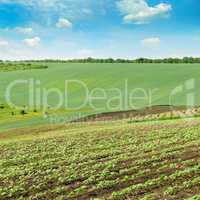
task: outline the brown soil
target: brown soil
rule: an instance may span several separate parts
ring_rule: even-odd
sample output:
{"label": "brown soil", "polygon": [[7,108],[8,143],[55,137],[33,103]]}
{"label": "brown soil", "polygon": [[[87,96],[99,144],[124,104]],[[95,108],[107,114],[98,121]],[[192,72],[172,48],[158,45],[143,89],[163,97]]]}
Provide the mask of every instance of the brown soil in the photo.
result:
{"label": "brown soil", "polygon": [[97,114],[81,118],[74,121],[72,122],[80,122],[99,121],[110,121],[124,119],[131,118],[139,116],[139,117],[156,114],[160,114],[168,112],[182,111],[186,111],[187,110],[186,106],[175,106],[163,105],[159,105],[157,106],[147,107],[143,109],[138,110],[120,111],[116,112],[112,112]]}

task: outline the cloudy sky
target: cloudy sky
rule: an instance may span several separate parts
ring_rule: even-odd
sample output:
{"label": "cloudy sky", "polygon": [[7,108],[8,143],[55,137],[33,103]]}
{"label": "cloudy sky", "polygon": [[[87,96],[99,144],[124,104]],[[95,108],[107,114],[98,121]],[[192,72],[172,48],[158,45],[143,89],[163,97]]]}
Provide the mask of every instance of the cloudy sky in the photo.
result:
{"label": "cloudy sky", "polygon": [[199,0],[97,0],[0,0],[0,59],[25,59],[48,58],[64,58],[95,57],[133,58],[140,57],[165,57],[200,56],[200,7]]}

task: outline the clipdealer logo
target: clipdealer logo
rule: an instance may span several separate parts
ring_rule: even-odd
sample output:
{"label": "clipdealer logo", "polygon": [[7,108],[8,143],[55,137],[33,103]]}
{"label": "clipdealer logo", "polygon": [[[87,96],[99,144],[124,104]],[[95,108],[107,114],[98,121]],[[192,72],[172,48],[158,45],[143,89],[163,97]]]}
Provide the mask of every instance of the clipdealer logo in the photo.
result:
{"label": "clipdealer logo", "polygon": [[[43,109],[44,111],[50,107],[51,109],[56,110],[61,108],[70,109],[75,111],[88,107],[94,111],[109,110],[107,111],[120,110],[138,109],[141,107],[141,103],[150,106],[153,104],[153,98],[159,90],[158,88],[143,88],[137,87],[133,88],[133,85],[129,85],[128,80],[124,80],[124,82],[120,88],[114,87],[105,88],[97,87],[91,89],[84,81],[78,80],[66,80],[63,82],[64,86],[62,90],[58,88],[54,87],[50,88],[43,87],[43,86],[40,80],[28,79],[30,80],[16,80],[12,82],[8,85],[6,89],[5,96],[7,104],[11,107],[20,108],[15,102],[12,97],[15,95],[17,88],[26,88],[27,90],[28,101],[26,103],[27,107],[31,108],[34,107],[38,109]],[[73,101],[73,96],[75,92],[80,93],[80,97],[78,102],[76,105]],[[51,98],[52,94],[54,96],[54,100],[52,104]],[[76,87],[76,91],[72,87]]]}

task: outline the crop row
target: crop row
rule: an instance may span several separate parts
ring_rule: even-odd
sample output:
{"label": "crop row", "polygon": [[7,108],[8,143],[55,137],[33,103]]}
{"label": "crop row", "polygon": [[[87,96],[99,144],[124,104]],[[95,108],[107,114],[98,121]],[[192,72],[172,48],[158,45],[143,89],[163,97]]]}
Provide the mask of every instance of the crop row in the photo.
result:
{"label": "crop row", "polygon": [[[117,196],[125,197],[131,195],[137,194],[137,191],[145,191],[147,194],[146,188],[157,187],[153,183],[157,181],[168,191],[167,184],[172,180],[172,175],[190,168],[190,171],[181,177],[187,177],[188,181],[192,181],[190,174],[199,174],[198,170],[192,171],[191,169],[196,166],[199,161],[200,141],[200,127],[196,126],[188,127],[176,126],[169,124],[166,127],[162,124],[153,128],[152,125],[148,126],[140,126],[132,124],[128,124],[121,127],[115,126],[99,130],[90,130],[90,128],[84,130],[76,133],[66,133],[61,136],[56,136],[52,138],[46,138],[33,141],[29,141],[14,143],[0,145],[0,186],[0,199],[9,199],[26,197],[41,198],[47,196],[50,198],[62,197],[64,196],[72,199],[80,198],[99,197],[114,198]],[[159,182],[159,177],[164,181]],[[179,177],[173,182],[179,181]],[[156,128],[160,126],[160,131]],[[169,184],[169,188],[174,186]],[[139,190],[136,189],[139,184]]]}

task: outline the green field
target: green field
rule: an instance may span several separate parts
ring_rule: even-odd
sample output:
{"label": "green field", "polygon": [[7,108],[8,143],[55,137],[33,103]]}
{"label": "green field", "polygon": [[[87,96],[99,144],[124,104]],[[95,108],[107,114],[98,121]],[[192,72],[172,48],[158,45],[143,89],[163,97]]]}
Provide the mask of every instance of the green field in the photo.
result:
{"label": "green field", "polygon": [[[77,110],[74,108],[82,104],[85,98],[85,89],[79,85],[70,84],[68,88],[68,105],[67,107],[63,105],[57,111],[48,111],[64,118],[69,119],[78,113],[85,115],[89,115],[95,113],[108,112],[112,111],[133,109],[133,107],[126,103],[124,99],[122,102],[122,106],[119,107],[119,99],[112,100],[109,105],[112,105],[112,110],[106,106],[106,102],[116,96],[116,92],[109,90],[115,88],[120,89],[123,98],[132,91],[137,88],[141,88],[148,94],[149,91],[154,91],[152,96],[151,105],[169,105],[169,96],[172,90],[178,86],[183,84],[183,90],[174,97],[171,103],[174,105],[186,105],[186,90],[184,86],[186,80],[195,80],[194,90],[195,96],[195,104],[200,105],[200,93],[197,92],[200,85],[200,77],[199,64],[73,64],[67,63],[63,64],[49,63],[45,63],[48,67],[47,69],[6,72],[0,72],[0,103],[6,104],[5,95],[6,89],[9,84],[16,80],[39,80],[40,84],[36,87],[42,89],[58,88],[64,95],[65,89],[65,80],[78,80],[84,82],[87,86],[89,92],[96,88],[100,88],[105,90],[107,95],[107,99],[93,100],[93,104],[97,109],[94,110],[89,103],[86,104]],[[26,106],[30,111],[28,116],[23,117],[19,116],[12,117],[10,114],[14,108],[11,108],[7,115],[0,109],[1,115],[7,116],[0,123],[0,129],[6,129],[14,127],[29,126],[47,124],[48,120],[43,117],[43,112],[45,108],[43,101],[36,102],[38,108],[36,115],[32,112],[36,105],[32,103],[28,106],[29,87],[24,84],[20,84],[13,88],[11,95],[12,102],[19,106]],[[134,108],[139,108],[149,106],[149,101],[146,99],[134,99]],[[57,95],[53,94],[49,96],[48,101],[51,107],[55,106],[57,103]],[[138,90],[135,95],[138,96],[145,96]],[[127,83],[128,92],[126,91],[125,86],[126,81]],[[97,96],[100,94],[93,94]]]}
{"label": "green field", "polygon": [[59,200],[64,199],[68,200],[75,199],[116,199],[167,200],[199,199],[200,195],[200,157],[199,153],[200,147],[200,119],[186,121],[178,120],[142,123],[127,123],[127,121],[122,121],[106,123],[76,124],[69,125],[61,130],[43,131],[40,129],[27,129],[26,131],[10,132],[0,134],[0,199],[4,200],[11,199],[55,199]]}
{"label": "green field", "polygon": [[[200,64],[67,64],[45,63],[49,68],[11,71],[7,72],[0,72],[0,196],[1,200],[14,199],[25,199],[30,200],[35,199],[78,200],[90,199],[115,200],[132,199],[137,200],[180,200],[187,199],[193,200],[200,199],[200,117],[200,94],[198,90],[200,83]],[[119,120],[109,120],[105,118],[104,122],[91,121],[79,123],[65,123],[75,118],[105,112],[122,111],[142,108],[154,105],[154,113],[137,116]],[[55,88],[63,95],[66,91],[65,81],[73,80],[80,81],[86,86],[91,97],[99,97],[86,102],[83,106],[79,106],[85,100],[85,90],[81,85],[70,84],[67,91],[67,97],[57,109],[53,109],[58,100],[57,95],[49,95],[45,102],[43,93],[49,89]],[[34,87],[23,83],[14,87],[11,93],[11,101],[17,106],[10,106],[6,99],[6,88],[15,81],[28,81],[32,83],[38,82]],[[179,112],[172,113],[168,105],[175,105],[177,109],[189,104],[187,100],[189,95],[194,101],[192,106],[199,106],[183,111],[186,115],[186,119],[182,118]],[[146,93],[148,98],[137,98],[131,99],[134,106],[125,98],[130,95],[134,90],[136,97],[142,97],[141,91]],[[37,101],[28,101],[32,90],[37,92]],[[171,102],[169,100],[170,94],[176,90]],[[116,91],[121,93],[121,98],[116,98]],[[107,95],[102,98],[102,91]],[[167,109],[163,114],[160,109]]]}
{"label": "green field", "polygon": [[38,0],[0,0],[0,200],[200,200],[200,21],[200,0]]}

